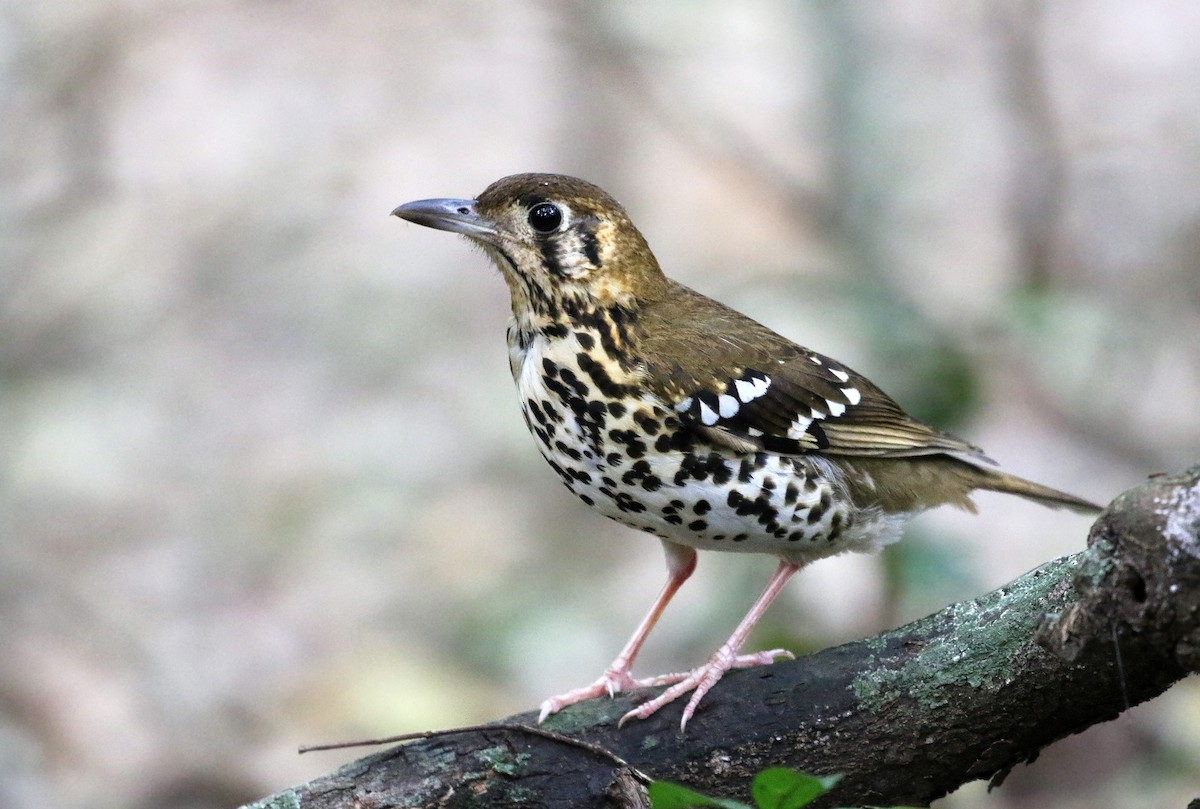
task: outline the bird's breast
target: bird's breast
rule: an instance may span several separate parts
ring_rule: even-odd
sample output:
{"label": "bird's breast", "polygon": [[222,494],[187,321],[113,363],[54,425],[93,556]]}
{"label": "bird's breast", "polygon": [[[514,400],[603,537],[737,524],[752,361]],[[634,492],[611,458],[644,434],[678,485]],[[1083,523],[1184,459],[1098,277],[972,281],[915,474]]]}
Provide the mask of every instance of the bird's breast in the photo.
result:
{"label": "bird's breast", "polygon": [[900,525],[881,525],[877,515],[855,510],[844,495],[844,485],[835,466],[823,458],[795,458],[766,453],[740,453],[704,442],[670,405],[652,394],[624,364],[605,356],[593,334],[574,331],[559,336],[509,331],[510,359],[525,421],[541,453],[570,491],[607,517],[672,541],[701,549],[769,553],[805,560],[853,549],[862,550],[898,536]]}

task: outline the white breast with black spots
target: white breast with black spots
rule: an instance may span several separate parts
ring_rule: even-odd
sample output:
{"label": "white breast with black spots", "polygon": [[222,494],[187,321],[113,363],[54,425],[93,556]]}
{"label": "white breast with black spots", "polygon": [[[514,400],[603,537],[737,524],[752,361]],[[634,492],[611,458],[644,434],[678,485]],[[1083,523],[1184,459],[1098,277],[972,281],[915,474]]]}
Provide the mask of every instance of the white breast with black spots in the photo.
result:
{"label": "white breast with black spots", "polygon": [[767,453],[740,453],[704,442],[681,424],[679,413],[638,386],[635,378],[589,351],[597,341],[571,333],[558,338],[537,334],[524,338],[510,330],[510,358],[525,420],[544,458],[573,493],[603,514],[622,523],[697,549],[775,554],[803,561],[851,550],[872,550],[899,537],[904,518],[883,517],[874,511],[855,509],[845,496],[837,468],[820,457],[793,458]]}

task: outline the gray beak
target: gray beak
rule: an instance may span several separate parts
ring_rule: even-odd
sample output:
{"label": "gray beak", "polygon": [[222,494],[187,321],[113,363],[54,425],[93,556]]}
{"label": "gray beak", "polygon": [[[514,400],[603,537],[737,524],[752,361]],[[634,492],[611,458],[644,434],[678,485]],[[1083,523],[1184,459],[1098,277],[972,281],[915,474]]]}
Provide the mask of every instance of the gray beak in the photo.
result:
{"label": "gray beak", "polygon": [[487,240],[497,234],[493,223],[479,216],[477,212],[475,200],[452,199],[426,199],[403,204],[391,211],[393,215],[419,225]]}

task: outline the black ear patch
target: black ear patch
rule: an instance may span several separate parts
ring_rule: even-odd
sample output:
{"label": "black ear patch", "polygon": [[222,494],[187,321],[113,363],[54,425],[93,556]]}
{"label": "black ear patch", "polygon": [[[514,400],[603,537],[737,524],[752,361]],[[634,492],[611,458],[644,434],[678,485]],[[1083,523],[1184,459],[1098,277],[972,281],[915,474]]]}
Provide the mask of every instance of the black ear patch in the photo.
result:
{"label": "black ear patch", "polygon": [[592,265],[599,270],[601,263],[599,241],[593,229],[586,226],[592,223],[581,223],[581,227],[580,234],[584,253]]}

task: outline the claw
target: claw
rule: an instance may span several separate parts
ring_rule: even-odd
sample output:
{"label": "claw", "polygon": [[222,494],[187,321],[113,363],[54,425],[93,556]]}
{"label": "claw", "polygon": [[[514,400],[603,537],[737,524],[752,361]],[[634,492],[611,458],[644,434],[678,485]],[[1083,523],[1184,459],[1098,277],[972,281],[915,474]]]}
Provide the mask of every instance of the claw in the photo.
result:
{"label": "claw", "polygon": [[794,655],[786,649],[777,649],[745,655],[735,655],[728,646],[723,646],[706,664],[684,674],[669,688],[653,699],[626,713],[618,722],[618,728],[631,719],[646,719],[668,704],[690,691],[692,695],[684,709],[679,730],[684,731],[687,723],[694,714],[703,697],[716,685],[728,670],[768,665],[778,659],[794,659]]}

